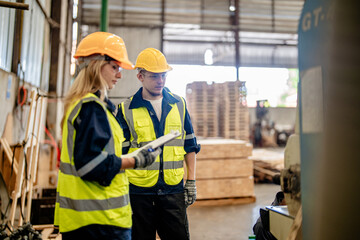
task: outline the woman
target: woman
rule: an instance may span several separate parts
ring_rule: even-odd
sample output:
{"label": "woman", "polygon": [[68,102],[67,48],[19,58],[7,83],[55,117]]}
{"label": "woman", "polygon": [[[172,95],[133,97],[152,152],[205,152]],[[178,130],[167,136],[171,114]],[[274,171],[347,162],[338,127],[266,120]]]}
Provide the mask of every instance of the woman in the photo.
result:
{"label": "woman", "polygon": [[62,120],[62,148],[57,190],[57,198],[55,210],[55,225],[59,226],[63,239],[131,239],[131,229],[132,225],[128,181],[123,169],[130,168],[146,167],[154,161],[160,150],[152,151],[143,150],[134,157],[126,158],[121,158],[122,150],[122,143],[125,139],[121,128],[113,114],[116,108],[107,98],[107,91],[113,88],[120,78],[122,69],[133,69],[133,64],[129,61],[125,45],[122,39],[116,35],[104,32],[97,32],[89,35],[81,41],[75,54],[80,70],[65,99],[64,116]]}

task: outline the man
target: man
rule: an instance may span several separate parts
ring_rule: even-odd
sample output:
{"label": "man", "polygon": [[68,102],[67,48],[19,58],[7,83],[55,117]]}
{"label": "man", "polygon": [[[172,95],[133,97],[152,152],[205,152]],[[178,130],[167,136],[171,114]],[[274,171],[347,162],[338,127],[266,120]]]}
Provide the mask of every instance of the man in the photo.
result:
{"label": "man", "polygon": [[[253,231],[255,235],[257,240],[277,240],[269,230],[269,212],[268,210],[260,209],[260,216],[257,221],[253,227]],[[271,204],[271,206],[281,206],[286,205],[285,196],[284,197],[284,192],[280,191],[281,192],[277,192],[277,193],[274,200]]]}
{"label": "man", "polygon": [[[173,69],[167,63],[165,56],[159,50],[152,48],[147,48],[138,55],[135,66],[138,70],[137,76],[142,86],[134,96],[119,105],[117,117],[123,128],[125,137],[130,140],[129,152],[133,152],[147,143],[176,130],[182,133],[179,137],[164,145],[162,153],[153,164],[145,168],[127,171],[130,184],[130,196],[133,213],[133,223],[132,236],[133,240],[154,240],[157,232],[162,240],[189,239],[186,207],[194,203],[196,196],[195,175],[196,159],[195,154],[199,152],[200,148],[196,141],[188,111],[184,99],[172,93],[165,86],[167,72]],[[187,179],[184,187],[184,159],[187,167]]]}

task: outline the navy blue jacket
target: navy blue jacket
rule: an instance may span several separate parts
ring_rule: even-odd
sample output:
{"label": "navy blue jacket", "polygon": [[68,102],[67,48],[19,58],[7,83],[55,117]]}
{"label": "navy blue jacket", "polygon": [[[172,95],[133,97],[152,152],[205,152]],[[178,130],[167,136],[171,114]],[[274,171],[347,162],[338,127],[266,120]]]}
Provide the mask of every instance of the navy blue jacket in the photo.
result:
{"label": "navy blue jacket", "polygon": [[[74,161],[76,169],[78,170],[101,153],[111,137],[111,132],[110,125],[108,121],[106,113],[102,107],[97,103],[92,101],[83,104],[79,114],[74,122],[74,126],[76,133],[74,151]],[[114,154],[109,154],[107,158],[103,161],[94,169],[82,177],[82,179],[90,181],[95,181],[104,186],[109,186],[112,180],[120,171],[122,163],[121,159]],[[116,106],[109,100],[105,98],[105,101],[107,108],[110,112],[114,112],[116,110]],[[100,96],[99,91],[94,95]]]}
{"label": "navy blue jacket", "polygon": [[[129,107],[131,109],[142,107],[146,107],[149,112],[151,118],[154,126],[154,130],[157,138],[164,136],[165,120],[172,107],[169,105],[179,101],[169,93],[167,88],[163,90],[162,113],[160,121],[159,121],[153,108],[150,102],[143,99],[142,94],[142,87],[134,95]],[[141,194],[154,195],[156,194],[161,195],[178,193],[183,192],[183,180],[178,185],[172,186],[166,184],[164,180],[163,173],[159,175],[158,183],[154,186],[149,188],[144,188],[136,186],[130,183],[130,194]],[[197,142],[195,136],[194,138],[185,140],[184,148],[187,153],[193,152],[198,153],[200,150],[200,146]],[[123,129],[126,141],[130,141],[130,131],[126,121],[120,108],[116,116],[121,125]],[[186,110],[185,115],[184,127],[186,135],[194,133],[189,113],[188,112],[186,106],[185,107]],[[129,147],[123,149],[123,154],[128,152]]]}

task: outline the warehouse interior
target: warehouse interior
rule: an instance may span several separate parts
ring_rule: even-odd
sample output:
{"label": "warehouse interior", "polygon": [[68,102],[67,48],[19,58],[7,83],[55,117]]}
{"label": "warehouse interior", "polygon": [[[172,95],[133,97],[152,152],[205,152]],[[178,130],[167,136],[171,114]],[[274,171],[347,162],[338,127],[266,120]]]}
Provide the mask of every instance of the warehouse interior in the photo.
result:
{"label": "warehouse interior", "polygon": [[[53,219],[60,158],[62,133],[60,125],[64,106],[63,101],[78,71],[74,56],[79,41],[89,34],[100,31],[109,32],[122,37],[126,45],[129,58],[133,63],[141,50],[151,47],[161,50],[174,70],[168,74],[167,82],[169,89],[185,98],[201,150],[197,155],[197,201],[188,210],[190,235],[193,240],[208,239],[231,240],[255,239],[253,227],[262,212],[267,212],[267,228],[278,240],[285,239],[356,239],[356,228],[359,224],[359,210],[355,204],[360,202],[358,174],[360,159],[359,150],[360,115],[359,106],[360,27],[359,2],[346,0],[153,0],[9,0],[0,2],[0,103],[1,107],[0,128],[0,201],[2,224],[0,239],[26,231],[27,236],[42,233],[42,239],[61,239],[61,235],[53,224]],[[285,106],[285,102],[274,104],[266,98],[252,97],[255,91],[250,86],[253,75],[247,80],[243,74],[243,69],[254,69],[259,72],[265,69],[283,69],[287,74],[286,84],[293,84],[286,96],[293,100],[292,105]],[[109,99],[117,105],[132,96],[141,86],[134,71],[123,70],[121,80],[109,93]],[[286,206],[270,206],[279,191],[285,194]],[[266,88],[272,92],[282,87],[269,76]],[[217,76],[213,69],[221,69]],[[225,69],[230,69],[230,74],[225,74]],[[219,78],[214,81],[211,74]]]}

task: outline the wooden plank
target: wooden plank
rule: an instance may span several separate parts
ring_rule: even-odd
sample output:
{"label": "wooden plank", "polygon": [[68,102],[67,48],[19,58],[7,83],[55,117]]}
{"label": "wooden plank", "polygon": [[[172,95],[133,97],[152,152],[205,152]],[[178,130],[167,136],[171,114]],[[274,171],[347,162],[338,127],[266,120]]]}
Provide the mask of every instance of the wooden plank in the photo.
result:
{"label": "wooden plank", "polygon": [[36,134],[34,146],[34,150],[32,153],[32,159],[31,157],[32,163],[29,165],[29,169],[31,166],[30,173],[30,178],[28,183],[27,204],[25,217],[25,221],[28,222],[30,221],[31,209],[33,190],[33,186],[35,182],[37,173],[37,165],[39,156],[40,136],[40,135],[43,130],[44,121],[44,117],[43,116],[45,112],[44,105],[44,97],[40,96],[38,99],[38,103],[37,108],[39,108],[39,113],[36,119],[35,119],[38,124],[33,128],[37,130]]}
{"label": "wooden plank", "polygon": [[[15,183],[17,175],[18,170],[18,163],[15,156],[13,156],[13,153],[6,139],[2,138],[1,140],[0,138],[0,155],[1,153],[0,160],[0,171],[2,175],[6,185],[7,190],[10,196],[15,187]],[[14,158],[14,163],[12,162],[13,160]]]}
{"label": "wooden plank", "polygon": [[197,199],[215,199],[224,198],[239,197],[254,196],[254,182],[252,177],[248,177],[246,178],[238,178],[216,179],[212,179],[202,180],[200,179],[196,181],[197,189]]}
{"label": "wooden plank", "polygon": [[45,240],[49,239],[50,234],[52,233],[54,229],[52,228],[46,228],[41,231],[42,239],[47,239]]}
{"label": "wooden plank", "polygon": [[196,206],[194,207],[205,206],[218,206],[231,205],[235,205],[244,204],[253,203],[256,201],[256,197],[254,196],[251,196],[247,197],[230,198],[222,199],[212,199],[208,200],[204,199],[196,200],[194,204],[189,207]]}
{"label": "wooden plank", "polygon": [[62,239],[62,235],[60,233],[56,236],[55,240],[61,240]]}
{"label": "wooden plank", "polygon": [[215,159],[203,160],[197,161],[197,179],[215,179],[219,178],[242,177],[248,177],[253,175],[253,161],[246,158],[241,158],[237,159]]}
{"label": "wooden plank", "polygon": [[253,168],[255,168],[253,169],[262,173],[270,176],[273,177],[279,174],[279,172],[276,172],[278,173],[272,171],[258,166],[254,166]]}
{"label": "wooden plank", "polygon": [[[32,197],[33,176],[32,172],[34,168],[36,146],[38,143],[39,132],[37,131],[41,120],[38,116],[41,116],[42,108],[42,101],[43,97],[39,96],[37,92],[35,97],[33,100],[36,102],[31,102],[31,107],[32,111],[29,112],[29,116],[31,123],[29,138],[26,139],[27,143],[26,145],[29,144],[28,148],[26,150],[26,163],[27,163],[25,171],[25,181],[23,185],[23,189],[21,191],[21,209],[24,213],[25,219],[19,217],[19,226],[21,226],[23,221],[28,222],[30,219],[29,213],[30,209],[25,208],[27,196],[31,195]],[[32,205],[31,204],[31,199],[28,199],[28,206]]]}
{"label": "wooden plank", "polygon": [[[14,159],[14,165],[13,163],[14,168],[13,171],[16,176],[17,174],[17,170],[18,164],[15,157],[13,155],[13,153],[8,142],[5,138],[1,138],[0,140],[0,144],[2,148],[5,153],[6,158],[4,160],[5,162],[7,158],[7,160],[9,165],[11,166],[12,165],[13,157]],[[2,169],[5,170],[7,169]]]}
{"label": "wooden plank", "polygon": [[199,139],[199,144],[201,144],[201,150],[196,156],[197,160],[205,159],[209,159],[242,158],[246,157],[251,156],[252,152],[252,144],[247,143],[244,141],[239,140],[219,139]]}
{"label": "wooden plank", "polygon": [[55,165],[55,161],[53,161],[53,157],[56,153],[56,149],[52,146],[48,144],[42,144],[40,145],[39,158],[39,163],[37,173],[37,177],[36,186],[41,189],[44,188],[56,188],[56,182],[58,170],[52,165]]}
{"label": "wooden plank", "polygon": [[14,130],[13,123],[13,117],[12,113],[9,113],[7,116],[6,121],[4,126],[4,130],[2,135],[3,136],[1,137],[6,139],[8,143],[12,143],[13,139],[13,128]]}
{"label": "wooden plank", "polygon": [[39,231],[41,231],[42,237],[43,240],[51,240],[49,239],[61,240],[62,238],[61,234],[58,232],[58,228],[56,227],[52,224],[45,224],[41,225],[33,225],[34,230]]}
{"label": "wooden plank", "polygon": [[54,228],[54,225],[52,224],[43,224],[41,225],[33,225],[33,228],[36,230],[42,230],[46,228]]}

